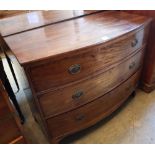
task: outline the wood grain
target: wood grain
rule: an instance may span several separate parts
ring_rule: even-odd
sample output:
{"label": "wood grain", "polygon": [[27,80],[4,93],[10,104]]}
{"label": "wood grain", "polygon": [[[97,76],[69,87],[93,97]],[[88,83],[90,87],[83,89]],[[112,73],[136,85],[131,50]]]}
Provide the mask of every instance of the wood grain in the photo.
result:
{"label": "wood grain", "polygon": [[[143,63],[144,49],[147,41],[150,19],[146,17],[126,13],[119,11],[109,11],[105,12],[99,12],[90,15],[67,21],[24,32],[7,37],[3,37],[6,44],[12,51],[21,65],[24,67],[33,95],[35,101],[30,108],[34,108],[41,121],[41,126],[43,127],[51,142],[59,142],[59,140],[65,136],[85,128],[96,123],[103,118],[109,115],[121,105],[135,89],[136,86],[139,79],[140,69]],[[70,74],[72,69],[72,71],[77,74]]]}
{"label": "wood grain", "polygon": [[[150,19],[139,16],[134,16],[129,14],[112,11],[113,12],[107,12],[94,14],[71,21],[65,22],[45,27],[52,28],[57,25],[61,31],[60,36],[53,32],[48,36],[58,36],[52,41],[55,43],[60,43],[61,46],[59,47],[62,51],[59,53],[55,52],[55,49],[59,49],[54,45],[52,54],[49,50],[50,56],[44,57],[46,52],[41,59],[35,59],[35,61],[30,61],[24,64],[24,68],[30,84],[34,97],[35,101],[34,105],[37,107],[38,113],[41,117],[42,123],[41,123],[50,139],[52,138],[52,142],[58,142],[64,136],[53,134],[52,130],[49,127],[47,120],[60,117],[63,120],[56,120],[62,122],[68,121],[69,118],[65,117],[65,121],[61,116],[72,111],[72,110],[77,111],[82,106],[86,106],[94,100],[101,97],[104,93],[110,94],[110,91],[116,88],[119,84],[121,88],[122,82],[132,76],[138,69],[141,65],[143,60],[143,54],[134,54],[140,49],[144,47],[147,37]],[[79,60],[83,65],[88,64],[89,70],[85,69],[83,73],[79,71],[78,74],[74,74],[75,79],[70,79],[68,69],[71,65],[78,64]],[[135,40],[134,36],[141,39],[140,44],[132,50],[131,46],[132,38]],[[74,102],[72,96],[75,96],[75,92],[79,91],[84,90],[83,96]],[[79,31],[73,33],[72,28],[78,28],[76,27],[67,25],[71,23],[80,26]],[[75,132],[73,127],[73,131],[69,124],[63,124],[66,128],[70,128],[67,134]],[[98,41],[99,37],[104,30],[104,41]],[[65,26],[66,23],[69,30],[64,33],[62,25]],[[44,41],[51,47],[50,40],[46,40],[42,39]],[[133,71],[129,71],[129,66],[133,66],[134,63]],[[130,64],[128,59],[132,57],[136,64],[132,60]],[[130,95],[126,92],[126,98]],[[98,120],[94,118],[94,123],[98,121]],[[40,55],[41,50],[37,49]],[[68,74],[63,74],[66,70]],[[106,37],[106,33],[108,33],[108,38]],[[74,47],[74,50],[73,50],[69,47]],[[84,74],[79,77],[80,73]],[[92,35],[88,35],[89,31]],[[80,40],[72,40],[76,38]],[[88,60],[88,62],[84,62],[84,60]],[[90,113],[94,113],[93,109]],[[83,129],[87,126],[83,125]],[[125,65],[118,65],[123,63]],[[80,70],[84,69],[82,66]],[[113,97],[111,95],[110,101]],[[42,29],[38,29],[39,32]],[[65,34],[62,37],[61,34]],[[87,46],[89,42],[90,46]],[[87,122],[83,123],[87,125]],[[60,130],[58,129],[54,133]]]}
{"label": "wood grain", "polygon": [[[11,17],[7,18],[4,18],[0,20],[0,32],[3,37],[26,31],[40,27],[42,27],[51,24],[64,21],[67,20],[72,19],[86,15],[98,12],[97,10],[52,10],[48,11],[7,11],[3,12],[4,16],[7,17],[11,15]],[[12,16],[14,15],[16,15],[17,16]]]}
{"label": "wood grain", "polygon": [[[44,61],[44,63],[40,64],[36,64],[30,67],[29,72],[31,78],[33,82],[33,86],[36,92],[40,92],[49,89],[54,89],[62,85],[68,84],[68,83],[76,81],[91,75],[92,74],[103,69],[106,70],[112,65],[122,60],[146,44],[148,30],[146,27],[146,29],[139,31],[136,33],[130,33],[127,35],[118,39],[117,39],[106,46],[104,44],[83,50],[78,51],[74,52],[80,54],[72,55],[59,60],[48,61]],[[77,64],[81,65],[80,66],[80,70],[77,74],[72,74],[68,71],[71,66],[73,66]],[[136,38],[138,42],[133,48],[132,46],[133,40],[134,42]],[[42,78],[42,75],[44,75],[44,78]]]}
{"label": "wood grain", "polygon": [[[74,109],[91,101],[103,95],[111,90],[120,84],[128,78],[137,71],[137,70],[142,64],[144,52],[140,50],[137,54],[132,56],[131,58],[125,59],[123,61],[113,68],[104,73],[94,77],[73,85],[59,89],[56,91],[49,92],[49,93],[38,96],[41,108],[45,116],[45,117],[49,117]],[[82,91],[83,95],[80,97],[76,99],[73,98],[73,95],[77,93],[78,91]],[[133,64],[134,63],[133,69],[129,67]]]}
{"label": "wood grain", "polygon": [[99,121],[107,116],[119,107],[128,97],[135,89],[135,87],[138,81],[140,72],[139,71],[133,75],[130,79],[125,82],[120,86],[109,93],[86,105],[81,107],[78,109],[72,111],[47,120],[47,121],[51,135],[51,142],[55,143],[55,140],[60,139],[65,137],[65,136],[78,131],[85,128],[95,124],[98,120]]}
{"label": "wood grain", "polygon": [[25,65],[29,63],[34,62],[41,60],[44,60],[50,57],[54,57],[60,55],[65,55],[72,52],[73,53],[78,49],[80,49],[107,42],[110,40],[114,39],[141,27],[141,28],[149,22],[148,18],[141,16],[136,15],[132,15],[122,12],[115,12],[106,12],[89,15],[84,18],[80,18],[57,24],[48,26],[31,31],[30,31],[4,38],[7,44],[10,48],[18,60],[21,65]]}
{"label": "wood grain", "polygon": [[25,10],[0,10],[0,19],[5,18],[6,18],[19,15],[22,14],[30,12],[31,11]]}

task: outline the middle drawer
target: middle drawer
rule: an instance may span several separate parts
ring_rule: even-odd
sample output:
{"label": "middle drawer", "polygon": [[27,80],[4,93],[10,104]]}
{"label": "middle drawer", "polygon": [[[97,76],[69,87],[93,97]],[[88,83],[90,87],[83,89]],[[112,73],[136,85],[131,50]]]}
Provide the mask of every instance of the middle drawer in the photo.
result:
{"label": "middle drawer", "polygon": [[38,99],[40,103],[41,108],[43,111],[44,116],[47,118],[67,111],[71,110],[89,102],[103,95],[117,86],[128,78],[137,71],[137,69],[141,66],[143,57],[143,50],[142,50],[129,58],[128,58],[116,66],[109,70],[90,79],[79,82],[79,83],[68,86],[55,91],[52,91],[48,93],[38,96]]}

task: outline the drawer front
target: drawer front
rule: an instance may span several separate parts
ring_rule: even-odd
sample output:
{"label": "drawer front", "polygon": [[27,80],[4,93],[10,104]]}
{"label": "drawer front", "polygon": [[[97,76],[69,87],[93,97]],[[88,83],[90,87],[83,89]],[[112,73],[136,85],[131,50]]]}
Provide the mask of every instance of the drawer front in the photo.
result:
{"label": "drawer front", "polygon": [[136,55],[134,55],[131,57],[122,62],[113,68],[109,70],[90,79],[85,80],[67,87],[62,88],[58,90],[54,91],[38,96],[39,101],[41,106],[41,108],[45,116],[46,117],[47,117],[62,113],[75,108],[91,101],[103,95],[124,81],[137,71],[137,70],[140,66],[142,62],[143,56],[143,51],[139,51]]}
{"label": "drawer front", "polygon": [[20,136],[20,131],[17,125],[16,124],[16,123],[13,117],[11,116],[9,117],[8,115],[8,118],[3,119],[5,120],[0,120],[0,144],[4,144],[9,143],[15,139]]}
{"label": "drawer front", "polygon": [[99,71],[102,69],[110,67],[113,64],[125,58],[135,51],[136,50],[140,48],[145,44],[147,36],[146,30],[142,30],[134,34],[129,34],[125,36],[110,42],[105,46],[104,44],[102,45],[87,49],[88,50],[78,51],[74,51],[74,53],[81,53],[79,54],[73,55],[75,56],[65,58],[60,60],[54,61],[49,62],[41,65],[35,66],[31,68],[29,73],[35,90],[37,92],[43,91],[49,89],[54,89],[59,86],[84,78],[90,75],[95,72]]}
{"label": "drawer front", "polygon": [[58,116],[47,120],[48,127],[52,137],[58,137],[73,133],[77,131],[90,126],[94,124],[108,115],[118,108],[128,97],[132,92],[134,90],[139,78],[139,75],[140,71],[136,73],[129,79],[121,85],[110,92],[94,101],[83,106],[77,109]]}

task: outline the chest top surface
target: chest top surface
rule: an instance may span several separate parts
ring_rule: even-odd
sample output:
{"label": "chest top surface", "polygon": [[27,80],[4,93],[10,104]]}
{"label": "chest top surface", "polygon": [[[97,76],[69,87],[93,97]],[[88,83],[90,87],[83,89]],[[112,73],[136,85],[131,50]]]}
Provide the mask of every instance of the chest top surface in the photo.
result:
{"label": "chest top surface", "polygon": [[150,21],[147,17],[137,15],[129,14],[124,12],[118,11],[109,11],[107,12],[101,12],[72,20],[67,21],[52,25],[51,25],[22,33],[3,38],[14,54],[17,58],[20,64],[23,65],[42,60],[56,56],[65,54],[71,51],[76,53],[76,50],[107,42],[111,40],[119,37],[127,33],[139,28]]}

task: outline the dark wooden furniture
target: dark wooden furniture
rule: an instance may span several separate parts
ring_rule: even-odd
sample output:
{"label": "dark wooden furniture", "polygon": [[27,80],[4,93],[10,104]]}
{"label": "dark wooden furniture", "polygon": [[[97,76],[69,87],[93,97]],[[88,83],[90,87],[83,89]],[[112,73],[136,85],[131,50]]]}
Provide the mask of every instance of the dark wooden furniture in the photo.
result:
{"label": "dark wooden furniture", "polygon": [[146,92],[150,92],[154,90],[155,88],[155,10],[128,10],[130,11],[126,11],[133,14],[137,14],[145,16],[152,18],[152,20],[150,30],[148,44],[146,50],[145,61],[143,71],[142,70],[141,85],[142,89]]}
{"label": "dark wooden furniture", "polygon": [[149,28],[150,19],[142,16],[116,11],[109,11],[107,12],[100,12],[72,20],[50,25],[36,29],[20,33],[6,37],[3,36],[4,42],[11,50],[19,62],[23,67],[27,76],[34,98],[34,104],[30,105],[34,115],[46,133],[51,143],[56,143],[66,136],[90,126],[94,124],[107,116],[117,109],[135,90],[138,83],[142,68],[145,48],[147,43],[147,39]]}
{"label": "dark wooden furniture", "polygon": [[19,120],[11,103],[10,102],[7,92],[6,92],[4,87],[0,79],[0,144],[22,144],[26,143],[25,139],[22,133],[22,128]]}

